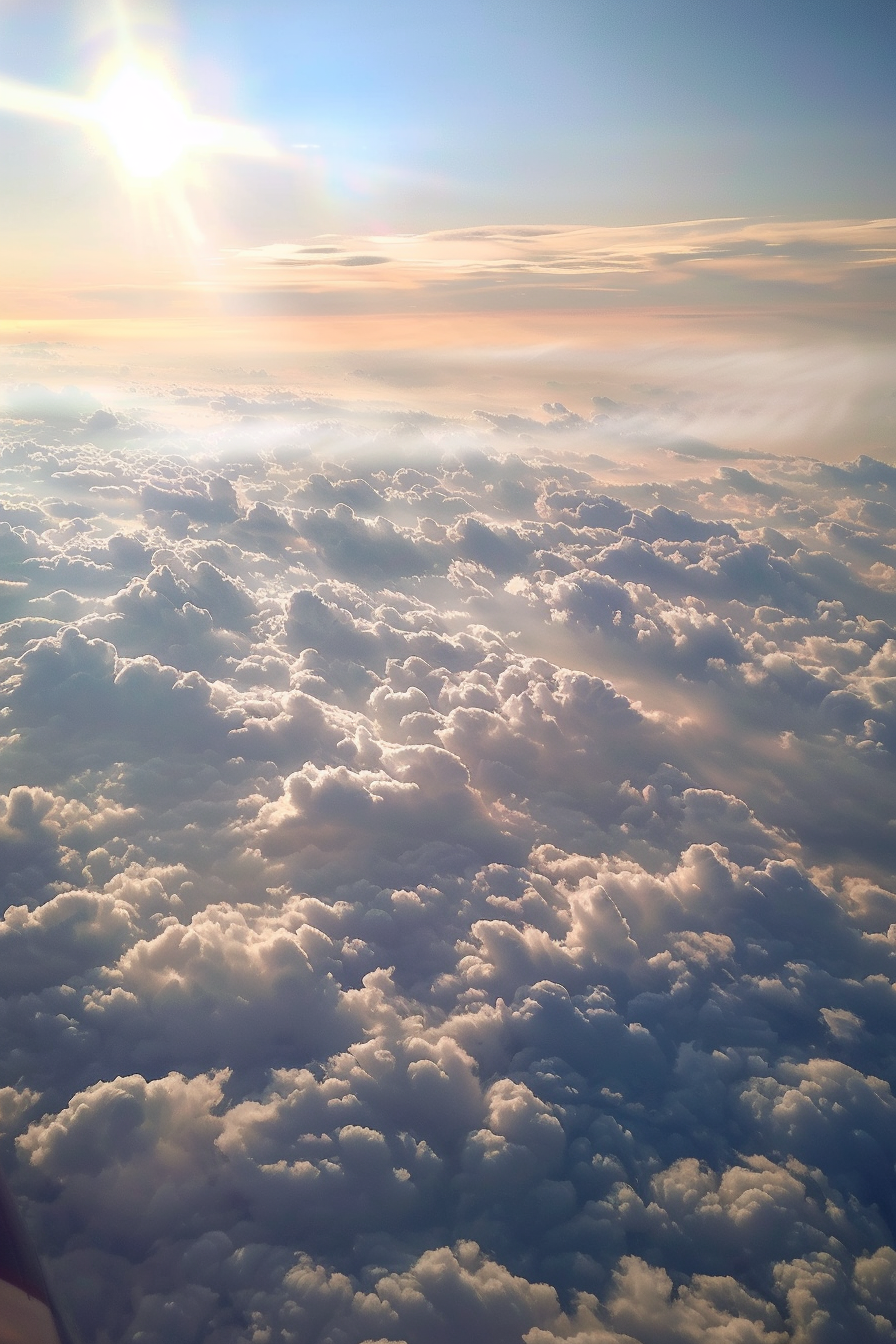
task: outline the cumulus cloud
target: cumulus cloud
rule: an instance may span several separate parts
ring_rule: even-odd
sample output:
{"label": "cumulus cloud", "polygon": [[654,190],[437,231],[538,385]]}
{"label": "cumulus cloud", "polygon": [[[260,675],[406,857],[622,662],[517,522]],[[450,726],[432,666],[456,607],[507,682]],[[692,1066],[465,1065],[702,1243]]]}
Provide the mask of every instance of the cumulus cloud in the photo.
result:
{"label": "cumulus cloud", "polygon": [[[225,423],[199,445],[134,432],[85,394],[31,387],[9,393],[0,466],[9,494],[0,517],[3,711],[0,756],[0,1130],[5,1161],[60,1294],[83,1337],[113,1344],[455,1344],[595,1344],[895,1340],[896,930],[892,811],[896,707],[896,520],[893,467],[865,456],[840,464],[658,445],[643,471],[614,471],[590,448],[601,427],[552,400],[538,414],[378,426],[372,440],[302,398],[276,405],[291,437],[236,443]],[[512,253],[545,270],[656,267],[657,231],[628,246],[587,231],[479,231],[401,243],[422,267],[453,247],[486,272]],[[390,242],[243,259],[307,272],[337,266],[384,276],[397,265]],[[757,256],[755,225],[718,227],[718,257]],[[823,239],[833,266],[881,230]],[[262,413],[233,390],[219,397],[221,417]],[[672,240],[686,268],[707,240],[682,230]],[[624,416],[626,409],[599,396],[596,416]]]}

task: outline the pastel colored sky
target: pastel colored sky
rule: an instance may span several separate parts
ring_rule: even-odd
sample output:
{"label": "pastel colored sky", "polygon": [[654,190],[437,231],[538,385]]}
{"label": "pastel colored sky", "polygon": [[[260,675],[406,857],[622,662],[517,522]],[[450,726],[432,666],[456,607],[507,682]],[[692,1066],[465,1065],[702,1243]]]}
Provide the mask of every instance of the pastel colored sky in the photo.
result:
{"label": "pastel colored sky", "polygon": [[162,62],[194,114],[253,125],[267,134],[278,155],[265,163],[192,155],[177,175],[181,226],[164,207],[172,182],[135,194],[120,166],[83,128],[5,111],[0,119],[0,172],[4,181],[3,246],[27,284],[59,283],[64,276],[149,272],[174,253],[212,266],[221,249],[297,241],[325,232],[344,234],[416,233],[481,224],[639,225],[709,217],[864,218],[890,214],[895,182],[891,135],[896,103],[893,79],[896,9],[882,0],[861,3],[681,0],[554,0],[550,3],[464,0],[445,8],[399,0],[245,4],[188,0],[181,4],[5,0],[0,7],[0,77],[58,93],[88,98],[127,40],[139,56]]}
{"label": "pastel colored sky", "polygon": [[[130,3],[130,30],[142,48],[165,52],[197,112],[224,114],[267,127],[282,149],[316,157],[316,163],[288,162],[265,178],[265,193],[247,176],[219,185],[228,194],[228,230],[257,245],[285,232],[426,230],[480,222],[662,222],[681,217],[780,213],[797,218],[888,213],[896,180],[890,139],[896,103],[892,77],[896,15],[888,0],[794,0],[783,6],[770,0],[678,0],[673,6],[660,0],[462,0],[445,8],[394,0],[307,0],[303,3],[186,0],[182,4]],[[5,0],[0,31],[0,71],[13,78],[75,94],[88,91],[101,59],[120,41],[113,3]],[[109,206],[113,185],[71,133],[3,123],[3,163],[8,221],[33,226],[51,195],[76,230]]]}
{"label": "pastel colored sky", "polygon": [[[576,400],[575,364],[612,349],[737,348],[743,353],[834,345],[847,351],[822,381],[839,402],[858,385],[887,396],[880,355],[892,329],[896,229],[893,224],[896,9],[889,3],[623,0],[475,1],[434,8],[402,0],[283,3],[3,0],[0,4],[0,169],[5,190],[0,232],[0,338],[13,344],[38,340],[106,353],[81,359],[99,377],[124,364],[154,377],[214,377],[216,367],[264,367],[274,379],[333,394],[369,352],[466,352],[461,373],[439,372],[442,411],[479,405],[486,390],[495,409],[525,410],[523,382],[501,374],[484,390],[473,351],[504,351],[529,361],[554,351],[542,374]],[[888,417],[866,443],[882,452]]]}

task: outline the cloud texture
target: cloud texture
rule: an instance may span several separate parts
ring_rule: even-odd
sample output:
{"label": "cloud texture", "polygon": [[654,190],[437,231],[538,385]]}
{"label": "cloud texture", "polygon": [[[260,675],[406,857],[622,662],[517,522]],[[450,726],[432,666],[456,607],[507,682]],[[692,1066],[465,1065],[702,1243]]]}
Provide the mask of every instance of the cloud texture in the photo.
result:
{"label": "cloud texture", "polygon": [[[421,234],[350,236],[329,235],[300,244],[271,244],[229,254],[234,274],[275,268],[281,272],[280,283],[289,283],[285,273],[292,272],[292,284],[344,286],[372,283],[400,288],[415,285],[542,277],[569,284],[573,278],[605,277],[609,282],[639,278],[647,285],[692,279],[699,273],[775,283],[829,286],[863,270],[886,276],[893,263],[894,219],[797,221],[728,218],[628,227],[538,225],[482,226]],[[360,268],[365,274],[340,275],[340,268]]]}
{"label": "cloud texture", "polygon": [[482,416],[475,425],[383,415],[362,430],[309,403],[273,407],[283,431],[260,439],[243,398],[221,394],[222,426],[199,443],[108,412],[81,393],[23,391],[2,423],[0,546],[5,705],[0,763],[0,1125],[4,1158],[72,1320],[96,1344],[560,1344],[762,1344],[896,1341],[896,1043],[893,755],[896,738],[896,469],[868,456],[837,465],[687,444],[645,449],[645,468],[617,467],[594,455],[595,434],[619,408],[598,397],[593,422],[552,402],[535,416]]}

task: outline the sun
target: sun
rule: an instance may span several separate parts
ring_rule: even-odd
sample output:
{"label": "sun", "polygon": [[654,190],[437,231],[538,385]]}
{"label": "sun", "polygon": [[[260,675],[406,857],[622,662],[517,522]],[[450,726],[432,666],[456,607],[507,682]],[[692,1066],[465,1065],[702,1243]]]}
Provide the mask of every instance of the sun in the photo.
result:
{"label": "sun", "polygon": [[0,78],[0,110],[99,130],[114,150],[123,169],[132,179],[158,180],[174,172],[188,154],[195,152],[273,159],[280,155],[261,130],[252,127],[195,115],[174,84],[150,64],[126,58],[92,98],[81,98]]}
{"label": "sun", "polygon": [[93,104],[96,120],[105,133],[127,172],[136,178],[150,179],[159,177],[175,167],[189,149],[195,147],[198,139],[196,121],[191,118],[188,108],[171,87],[158,77],[134,65],[126,65],[120,69]]}

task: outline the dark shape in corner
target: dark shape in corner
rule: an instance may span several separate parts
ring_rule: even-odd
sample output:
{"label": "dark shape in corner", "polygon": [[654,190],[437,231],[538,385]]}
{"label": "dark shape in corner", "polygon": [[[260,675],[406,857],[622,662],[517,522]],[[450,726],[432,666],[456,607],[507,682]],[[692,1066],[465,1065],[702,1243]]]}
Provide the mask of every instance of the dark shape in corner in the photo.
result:
{"label": "dark shape in corner", "polygon": [[53,1305],[39,1259],[10,1192],[0,1174],[0,1344],[72,1344],[71,1337]]}

